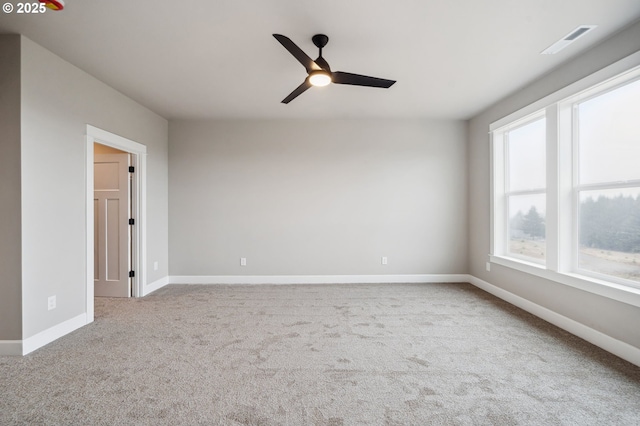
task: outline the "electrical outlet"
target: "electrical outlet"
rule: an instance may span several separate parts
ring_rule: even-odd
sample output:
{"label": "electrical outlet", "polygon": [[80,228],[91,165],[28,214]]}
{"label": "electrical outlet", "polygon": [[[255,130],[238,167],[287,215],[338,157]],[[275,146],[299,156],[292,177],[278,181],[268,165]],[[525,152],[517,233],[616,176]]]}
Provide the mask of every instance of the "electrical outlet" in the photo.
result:
{"label": "electrical outlet", "polygon": [[242,266],[246,266],[247,264],[247,259],[243,257],[241,258],[240,259],[240,265]]}
{"label": "electrical outlet", "polygon": [[491,270],[491,266],[490,262],[486,262],[486,271],[490,271]]}
{"label": "electrical outlet", "polygon": [[56,297],[55,295],[53,296],[48,297],[48,310],[52,310],[56,308]]}
{"label": "electrical outlet", "polygon": [[154,272],[155,271],[157,271],[159,266],[158,261],[155,261],[153,265]]}
{"label": "electrical outlet", "polygon": [[381,264],[383,265],[387,265],[388,263],[388,258],[385,256],[384,255],[381,259]]}

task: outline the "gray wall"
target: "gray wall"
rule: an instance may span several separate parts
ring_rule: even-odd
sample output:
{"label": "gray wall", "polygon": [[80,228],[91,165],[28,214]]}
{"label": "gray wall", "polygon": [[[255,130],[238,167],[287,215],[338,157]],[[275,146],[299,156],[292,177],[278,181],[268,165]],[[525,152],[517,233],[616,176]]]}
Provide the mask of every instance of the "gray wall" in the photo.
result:
{"label": "gray wall", "polygon": [[20,192],[21,188],[20,127],[20,36],[0,36],[0,232],[0,340],[22,340],[21,319],[22,315],[21,304],[21,199]]}
{"label": "gray wall", "polygon": [[[428,120],[281,120],[171,121],[169,134],[170,208],[170,275],[317,275],[382,274],[439,274],[467,272],[467,190],[466,127],[464,122]],[[239,257],[247,257],[247,267],[240,267]],[[390,264],[382,266],[380,256],[387,256]]]}
{"label": "gray wall", "polygon": [[639,308],[602,297],[497,265],[492,265],[491,273],[485,270],[485,263],[488,259],[489,249],[490,198],[489,191],[490,163],[489,127],[490,123],[509,114],[631,54],[640,50],[640,23],[636,23],[615,36],[543,77],[470,120],[469,159],[470,172],[469,179],[470,230],[469,245],[470,273],[501,288],[636,347],[640,347]]}
{"label": "gray wall", "polygon": [[[85,138],[87,123],[146,145],[148,152],[147,196],[148,280],[153,281],[168,275],[167,190],[168,124],[166,120],[138,104],[26,38],[22,37],[22,143],[22,280],[23,338],[28,338],[39,332],[84,313],[86,301],[85,242],[86,237]],[[47,311],[47,297],[57,295],[57,309]],[[157,260],[161,269],[153,272],[152,263]]]}

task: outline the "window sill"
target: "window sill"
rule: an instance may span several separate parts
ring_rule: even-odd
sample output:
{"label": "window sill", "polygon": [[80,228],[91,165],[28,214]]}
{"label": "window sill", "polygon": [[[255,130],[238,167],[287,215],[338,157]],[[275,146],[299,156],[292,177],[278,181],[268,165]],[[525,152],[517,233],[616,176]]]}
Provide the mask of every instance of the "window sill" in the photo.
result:
{"label": "window sill", "polygon": [[490,262],[502,266],[532,275],[582,290],[591,293],[631,305],[636,307],[640,307],[640,289],[593,278],[573,273],[565,273],[549,270],[542,265],[496,255],[489,255]]}

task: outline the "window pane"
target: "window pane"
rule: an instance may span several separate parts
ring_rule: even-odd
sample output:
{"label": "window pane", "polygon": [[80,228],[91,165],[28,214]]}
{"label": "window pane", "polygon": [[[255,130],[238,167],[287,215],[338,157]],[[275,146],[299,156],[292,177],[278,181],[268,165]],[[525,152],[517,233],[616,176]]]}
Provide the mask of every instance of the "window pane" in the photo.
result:
{"label": "window pane", "polygon": [[507,136],[508,168],[508,190],[513,191],[539,189],[544,189],[546,185],[545,157],[546,131],[545,119],[543,118],[508,132]]}
{"label": "window pane", "polygon": [[546,199],[545,194],[510,196],[508,198],[509,221],[508,232],[508,246],[509,254],[526,257],[538,262],[544,262],[546,255],[546,241],[545,219]]}
{"label": "window pane", "polygon": [[580,195],[579,244],[579,267],[591,271],[640,282],[640,188],[625,188],[620,189],[593,191],[582,191]]}
{"label": "window pane", "polygon": [[640,169],[638,160],[640,156],[640,129],[639,123],[640,99],[640,80],[578,104],[579,130],[579,159],[580,163],[579,178],[581,184],[624,181],[635,179],[640,179]]}

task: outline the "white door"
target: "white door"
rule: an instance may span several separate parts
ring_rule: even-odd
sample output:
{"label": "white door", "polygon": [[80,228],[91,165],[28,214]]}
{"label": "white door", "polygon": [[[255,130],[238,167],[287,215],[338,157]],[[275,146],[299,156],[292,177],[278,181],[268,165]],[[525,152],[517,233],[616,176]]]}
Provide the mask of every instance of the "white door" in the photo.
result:
{"label": "white door", "polygon": [[94,296],[105,297],[131,297],[130,258],[130,236],[129,215],[130,209],[129,154],[95,154],[94,160]]}

